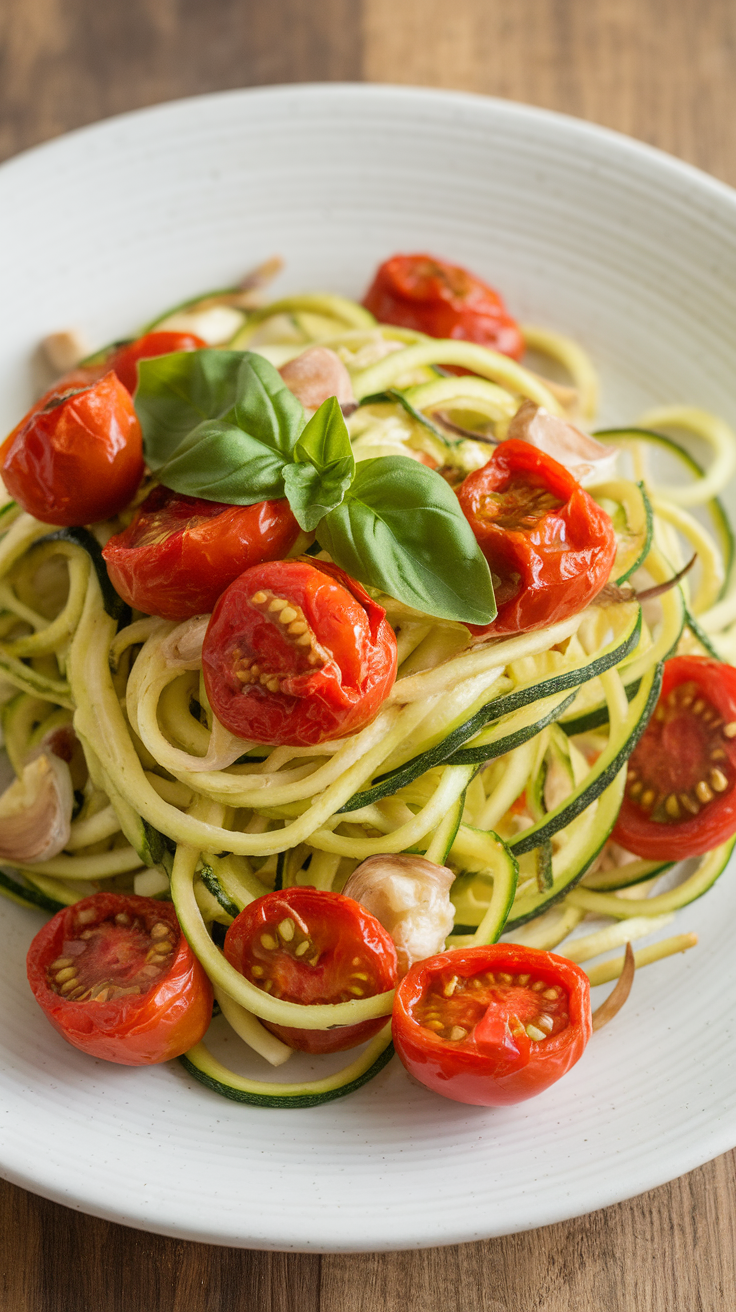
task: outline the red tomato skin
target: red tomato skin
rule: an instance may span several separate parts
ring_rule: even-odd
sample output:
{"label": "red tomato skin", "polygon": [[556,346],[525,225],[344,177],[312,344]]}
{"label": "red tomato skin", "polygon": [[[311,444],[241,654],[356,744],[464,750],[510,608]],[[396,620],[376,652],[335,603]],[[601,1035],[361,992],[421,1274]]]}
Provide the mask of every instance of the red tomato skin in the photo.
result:
{"label": "red tomato skin", "polygon": [[[182,933],[171,903],[126,894],[98,893],[58,912],[34,937],[27,956],[27,975],[33,994],[51,1024],[70,1044],[92,1057],[127,1066],[155,1065],[181,1055],[202,1038],[212,1018],[213,987]],[[45,968],[61,954],[64,941],[73,936],[80,910],[95,909],[98,923],[123,911],[165,921],[179,932],[178,947],[169,971],[145,995],[120,997],[104,1003],[75,1002],[63,998],[48,986]]]}
{"label": "red tomato skin", "polygon": [[[571,1069],[582,1055],[592,1032],[588,976],[580,967],[560,956],[519,945],[507,943],[454,950],[415,964],[399,984],[394,1003],[392,1029],[395,1049],[409,1073],[431,1090],[455,1101],[476,1106],[500,1106],[520,1102],[543,1092]],[[569,1026],[533,1048],[527,1064],[500,1077],[493,1075],[492,1062],[483,1054],[449,1042],[421,1026],[412,1017],[412,1008],[421,1000],[432,976],[446,970],[467,978],[486,970],[533,973],[538,977],[563,986],[569,994]]]}
{"label": "red tomato skin", "polygon": [[152,331],[130,343],[117,348],[108,359],[107,366],[113,370],[131,395],[135,392],[138,381],[138,361],[176,352],[199,350],[206,347],[207,343],[195,334],[169,331]]}
{"label": "red tomato skin", "polygon": [[[224,946],[225,957],[232,966],[247,978],[251,948],[263,930],[290,916],[317,931],[327,923],[334,941],[328,949],[328,960],[314,968],[303,965],[292,957],[280,962],[286,989],[281,995],[285,1000],[307,1004],[352,1000],[349,991],[336,988],[329,978],[331,971],[348,978],[355,950],[369,953],[374,978],[364,983],[367,997],[395,987],[398,972],[395,945],[384,927],[357,902],[339,894],[307,887],[294,887],[268,894],[248,905],[228,928]],[[386,1024],[386,1016],[329,1030],[306,1030],[261,1020],[262,1024],[293,1048],[313,1054],[341,1051],[357,1046],[373,1036]]]}
{"label": "red tomato skin", "polygon": [[237,506],[180,495],[160,485],[151,492],[126,530],[111,537],[103,551],[111,582],[121,597],[134,608],[175,622],[212,611],[219,596],[246,568],[264,561],[277,560],[287,554],[298,538],[300,529],[285,499],[262,502],[247,506]]}
{"label": "red tomato skin", "polygon": [[[703,855],[725,842],[736,833],[736,785],[714,798],[697,814],[671,823],[656,822],[644,813],[626,793],[611,836],[612,840],[639,856],[651,860],[677,860]],[[736,668],[705,656],[683,655],[666,660],[658,707],[663,705],[671,692],[681,684],[691,681],[698,685],[702,698],[716,710],[725,723],[736,723]],[[695,745],[690,736],[679,734],[677,739],[663,739],[659,751],[662,771],[678,774],[683,764],[687,765]],[[630,767],[651,758],[657,725],[653,716],[630,760]],[[726,760],[717,762],[736,776],[736,741],[718,734],[718,744],[726,754]],[[679,786],[668,787],[667,791],[684,790],[684,780]],[[693,729],[698,730],[697,717],[692,715]]]}
{"label": "red tomato skin", "polygon": [[[305,558],[258,565],[244,572],[223,594],[213,612],[203,645],[203,669],[206,691],[215,714],[230,732],[247,740],[273,744],[309,746],[358,732],[373,719],[395,682],[397,662],[396,639],[383,610],[360,585],[335,566]],[[327,659],[320,669],[307,666],[307,652],[280,628],[276,619],[253,604],[251,598],[264,590],[299,607]],[[275,693],[260,685],[245,686],[237,677],[237,660],[247,657],[278,675],[281,685]]]}
{"label": "red tomato skin", "polygon": [[7,438],[0,449],[0,469],[7,491],[25,510],[43,522],[63,526],[79,526],[110,518],[124,508],[135,494],[143,474],[142,433],[130,396],[112,371],[68,397],[53,391],[44,398],[45,408],[34,408]]}
{"label": "red tomato skin", "polygon": [[[461,508],[492,571],[503,583],[497,590],[498,615],[488,626],[469,626],[474,634],[500,636],[534,630],[567,618],[589,605],[608,580],[616,552],[616,538],[610,518],[562,465],[524,440],[511,439],[500,444],[486,465],[470,474],[456,490]],[[526,481],[530,487],[547,491],[565,504],[543,514],[531,531],[498,526],[486,511],[494,494],[503,493],[512,481]],[[504,581],[519,576],[512,595],[506,600]]]}
{"label": "red tomato skin", "polygon": [[509,314],[499,293],[482,280],[463,268],[427,254],[398,254],[381,264],[362,302],[379,322],[401,326],[438,338],[468,340],[494,349],[518,360],[524,352],[524,342],[519,327]]}

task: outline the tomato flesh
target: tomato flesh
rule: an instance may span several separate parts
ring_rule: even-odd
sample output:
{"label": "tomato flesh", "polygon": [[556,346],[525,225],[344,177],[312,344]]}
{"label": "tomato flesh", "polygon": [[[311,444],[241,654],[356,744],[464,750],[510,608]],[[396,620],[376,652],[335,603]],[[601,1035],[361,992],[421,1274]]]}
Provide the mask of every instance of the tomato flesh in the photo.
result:
{"label": "tomato flesh", "polygon": [[592,1032],[588,977],[577,965],[553,954],[513,944],[497,944],[489,946],[454,950],[415,964],[398,986],[394,1007],[393,1030],[394,1045],[406,1069],[427,1087],[451,1099],[472,1105],[495,1106],[524,1100],[543,1091],[560,1078],[579,1060]]}
{"label": "tomato flesh", "polygon": [[185,496],[159,485],[151,492],[128,527],[110,539],[103,551],[112,585],[129,605],[146,613],[178,622],[211,611],[222,592],[247,568],[263,561],[279,559],[291,549],[299,534],[299,527],[285,499],[240,506]]}
{"label": "tomato flesh", "polygon": [[[374,995],[393,988],[397,978],[397,959],[393,941],[377,920],[351,898],[306,887],[294,887],[259,898],[243,910],[228,929],[224,947],[225,957],[239,972],[272,997],[306,1005],[340,1003]],[[385,1017],[327,1030],[308,1030],[262,1021],[268,1028],[291,1047],[308,1052],[332,1052],[354,1047],[374,1035],[386,1022]]]}
{"label": "tomato flesh", "polygon": [[395,635],[385,619],[385,613],[360,586],[335,566],[302,558],[259,565],[244,572],[222,595],[213,613],[203,644],[203,669],[206,691],[215,714],[230,732],[247,740],[274,744],[311,745],[356,732],[372,720],[393,685],[396,675],[397,655]]}
{"label": "tomato flesh", "polygon": [[675,656],[665,663],[662,691],[654,713],[629,762],[625,796],[612,836],[615,842],[645,859],[677,860],[706,853],[736,834],[736,669],[704,656]]}
{"label": "tomato flesh", "polygon": [[27,971],[32,991],[50,1022],[69,1043],[90,1055],[124,1065],[155,1064],[179,1055],[201,1039],[211,1019],[213,995],[210,981],[186,942],[171,904],[132,895],[105,893],[86,898],[57,913],[35,937],[28,952]]}
{"label": "tomato flesh", "polygon": [[364,298],[364,305],[381,322],[410,328],[436,338],[462,339],[482,344],[518,360],[524,352],[524,342],[519,327],[509,314],[499,293],[482,280],[464,268],[426,254],[398,254],[383,263],[379,268]]}
{"label": "tomato flesh", "polygon": [[153,331],[126,345],[120,347],[108,358],[107,367],[112,369],[131,395],[135,392],[138,381],[138,362],[142,359],[146,359],[177,352],[198,350],[206,347],[207,343],[194,334],[165,331]]}
{"label": "tomato flesh", "polygon": [[488,626],[469,626],[475,634],[505,635],[537,629],[567,618],[589,605],[608,580],[616,551],[615,533],[610,518],[562,465],[530,444],[515,438],[500,444],[487,464],[467,477],[457,490],[459,502],[492,572],[498,610],[497,618]]}
{"label": "tomato flesh", "polygon": [[142,433],[130,395],[112,371],[80,390],[51,391],[10,434],[0,449],[0,471],[9,494],[27,511],[42,521],[60,526],[79,526],[110,518],[124,508],[135,494],[143,474]]}

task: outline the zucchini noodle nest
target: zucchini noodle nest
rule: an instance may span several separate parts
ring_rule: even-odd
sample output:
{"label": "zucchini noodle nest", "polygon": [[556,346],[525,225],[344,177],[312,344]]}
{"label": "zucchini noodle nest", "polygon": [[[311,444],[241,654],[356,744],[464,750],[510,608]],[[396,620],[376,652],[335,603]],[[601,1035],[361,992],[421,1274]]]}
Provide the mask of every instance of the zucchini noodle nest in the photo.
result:
{"label": "zucchini noodle nest", "polygon": [[[510,637],[474,640],[465,625],[437,619],[377,594],[397,637],[399,669],[395,686],[373,721],[352,737],[311,747],[267,746],[236,741],[214,720],[202,685],[200,620],[179,624],[128,612],[108,583],[99,549],[132,515],[89,528],[52,530],[9,501],[0,508],[0,690],[5,747],[18,778],[40,746],[71,724],[81,748],[70,761],[76,802],[69,841],[61,854],[2,874],[2,891],[19,903],[56,910],[103,888],[173,899],[182,929],[214,985],[221,1012],[247,1044],[277,1066],[291,1051],[258,1021],[314,1030],[391,1015],[392,992],[332,1005],[299,1005],[271,995],[232,968],[220,951],[221,932],[246,905],[274,888],[302,885],[339,892],[361,861],[379,853],[417,853],[454,871],[455,926],[447,948],[494,943],[501,935],[584,962],[664,927],[676,910],[704,892],[725,866],[733,841],[703,856],[677,885],[651,892],[671,863],[617,859],[605,845],[622,803],[629,758],[657,702],[664,660],[676,651],[736,660],[736,579],[732,537],[719,494],[736,466],[736,439],[723,420],[698,409],[680,406],[649,411],[632,426],[598,435],[619,451],[624,474],[586,487],[613,520],[618,548],[609,585],[587,609],[547,628]],[[244,310],[234,295],[221,293],[190,304],[148,327],[186,326],[206,337],[207,316],[229,334],[210,344],[258,351],[279,368],[314,342],[334,350],[348,369],[358,405],[347,421],[355,458],[425,453],[455,483],[485,463],[524,399],[589,427],[595,419],[596,371],[579,345],[554,332],[524,328],[527,349],[556,376],[548,379],[485,347],[379,324],[358,304],[330,294],[303,295]],[[390,1053],[388,1025],[338,1076],[296,1086],[247,1079],[225,1070],[201,1043],[184,1060],[203,1082],[244,1101],[304,1105],[357,1088]],[[638,951],[639,966],[693,945],[686,933]],[[697,552],[695,572],[650,601],[639,602],[636,592],[670,581]],[[675,429],[710,449],[705,471],[669,434]],[[588,969],[592,984],[617,978],[623,960],[609,958]],[[586,916],[602,917],[584,937],[574,932]],[[676,471],[666,486],[661,480],[665,465]],[[448,375],[445,365],[472,371]]]}

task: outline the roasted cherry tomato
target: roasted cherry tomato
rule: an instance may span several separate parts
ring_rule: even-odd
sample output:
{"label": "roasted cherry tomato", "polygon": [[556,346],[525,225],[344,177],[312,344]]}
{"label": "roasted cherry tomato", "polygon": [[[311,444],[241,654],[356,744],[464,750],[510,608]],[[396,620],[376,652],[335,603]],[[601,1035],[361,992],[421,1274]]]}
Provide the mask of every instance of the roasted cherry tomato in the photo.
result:
{"label": "roasted cherry tomato", "polygon": [[35,998],[52,1024],[69,1043],[91,1056],[129,1066],[156,1064],[182,1054],[202,1038],[212,1015],[213,991],[209,980],[181,932],[172,904],[132,895],[99,893],[59,911],[35,936],[27,956],[28,979]]}
{"label": "roasted cherry tomato", "polygon": [[379,267],[363,303],[379,322],[407,327],[437,338],[463,339],[486,346],[518,359],[524,351],[524,342],[518,326],[508,313],[501,297],[493,288],[465,269],[426,254],[394,255]]}
{"label": "roasted cherry tomato", "polygon": [[709,658],[689,655],[674,657],[665,663],[662,691],[654,713],[629,762],[625,795],[612,838],[627,850],[650,860],[676,860],[701,855],[725,842],[736,833],[736,669]]}
{"label": "roasted cherry tomato", "polygon": [[164,331],[153,331],[132,342],[117,348],[107,360],[107,367],[113,369],[120,380],[132,395],[136,390],[138,379],[138,361],[176,352],[191,351],[205,348],[208,343],[194,334]]}
{"label": "roasted cherry tomato", "polygon": [[64,526],[79,526],[109,518],[125,507],[136,491],[143,474],[142,433],[130,395],[113,371],[82,389],[48,393],[42,408],[36,407],[10,434],[0,449],[0,471],[7,490],[23,508],[41,521]]}
{"label": "roasted cherry tomato", "polygon": [[[372,996],[395,987],[397,976],[397,959],[393,941],[380,923],[352,898],[307,887],[292,887],[280,892],[271,893],[249,904],[228,927],[223,952],[232,966],[271,997],[302,1004],[332,1004]],[[314,1053],[340,1051],[358,1045],[374,1035],[387,1022],[384,1017],[328,1030],[309,1030],[262,1022],[292,1048]]]}
{"label": "roasted cherry tomato", "polygon": [[203,669],[206,691],[215,714],[230,732],[249,741],[307,746],[355,733],[371,721],[394,684],[398,656],[394,632],[385,619],[385,611],[371,599],[361,586],[334,565],[301,558],[255,566],[243,573],[222,595],[213,613],[203,644]]}
{"label": "roasted cherry tomato", "polygon": [[110,539],[103,551],[112,584],[129,605],[146,613],[177,621],[211,611],[223,590],[251,565],[285,556],[299,536],[299,527],[286,500],[267,501],[248,506],[237,506],[185,496],[158,485],[147,498],[128,527]]}
{"label": "roasted cherry tomato", "polygon": [[518,1102],[542,1092],[561,1077],[579,1060],[592,1032],[588,976],[573,962],[547,952],[510,943],[453,950],[415,964],[398,986],[393,1013],[394,1046],[407,1070],[428,1088],[456,1101],[485,1107]]}
{"label": "roasted cherry tomato", "polygon": [[486,465],[470,474],[457,489],[460,505],[491,568],[498,609],[497,617],[489,626],[471,627],[473,632],[503,635],[538,629],[564,619],[587,606],[607,582],[617,550],[612,520],[562,465],[527,442],[512,439],[500,444]]}

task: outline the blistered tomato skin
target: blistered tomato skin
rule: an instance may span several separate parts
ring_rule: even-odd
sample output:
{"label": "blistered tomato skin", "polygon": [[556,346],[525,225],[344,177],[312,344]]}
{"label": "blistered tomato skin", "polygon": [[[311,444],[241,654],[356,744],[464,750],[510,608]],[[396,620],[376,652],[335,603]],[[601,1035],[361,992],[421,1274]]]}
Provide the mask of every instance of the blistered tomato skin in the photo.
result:
{"label": "blistered tomato skin", "polygon": [[280,745],[309,746],[357,732],[371,721],[394,685],[397,663],[396,639],[383,610],[359,585],[334,565],[302,558],[256,566],[243,573],[222,595],[212,615],[203,646],[203,672],[207,694],[217,719],[232,733],[247,740]]}
{"label": "blistered tomato skin", "polygon": [[492,572],[498,610],[496,619],[487,626],[470,626],[472,633],[499,636],[535,630],[570,617],[592,602],[608,580],[616,552],[615,534],[610,518],[562,465],[529,443],[512,438],[500,444],[487,464],[467,476],[457,490],[458,500]]}
{"label": "blistered tomato skin", "polygon": [[[393,941],[381,924],[364,908],[348,896],[307,887],[295,887],[265,895],[247,906],[228,928],[223,951],[230,964],[257,987],[268,990],[269,996],[305,1005],[340,1003],[389,991],[397,981],[397,958]],[[372,1038],[386,1023],[386,1016],[325,1030],[308,1030],[261,1021],[266,1027],[295,1049],[315,1053],[343,1051]]]}
{"label": "blistered tomato skin", "polygon": [[123,509],[135,494],[143,474],[142,433],[130,395],[112,371],[79,391],[48,393],[43,409],[34,409],[11,433],[0,449],[0,471],[9,494],[28,512],[45,523],[61,526],[81,526],[110,518]]}
{"label": "blistered tomato skin", "polygon": [[521,330],[509,314],[499,293],[466,269],[424,253],[393,256],[379,267],[363,303],[379,322],[410,328],[436,338],[468,340],[491,348],[518,360],[525,350]]}
{"label": "blistered tomato skin", "polygon": [[245,570],[256,563],[278,559],[287,554],[299,536],[299,527],[286,500],[267,501],[248,506],[237,506],[181,495],[159,485],[147,498],[128,527],[110,539],[103,551],[112,585],[129,606],[174,622],[211,612],[222,592]]}
{"label": "blistered tomato skin", "polygon": [[543,1092],[570,1070],[581,1057],[592,1032],[588,977],[579,966],[554,954],[513,944],[497,944],[489,946],[454,950],[415,964],[400,983],[395,997],[392,1028],[395,1048],[406,1069],[427,1088],[452,1100],[477,1106],[501,1106],[523,1101]]}
{"label": "blistered tomato skin", "polygon": [[209,980],[182,933],[172,904],[132,895],[101,893],[76,903],[57,913],[36,935],[27,954],[27,974],[32,991],[48,1020],[69,1043],[90,1056],[123,1065],[134,1066],[161,1063],[182,1054],[202,1038],[212,1017],[213,991]]}
{"label": "blistered tomato skin", "polygon": [[192,351],[205,348],[207,344],[204,340],[193,334],[165,331],[153,331],[114,351],[107,361],[107,367],[112,368],[131,395],[135,392],[138,381],[138,372],[137,367],[139,360],[148,359],[167,354],[184,351]]}

